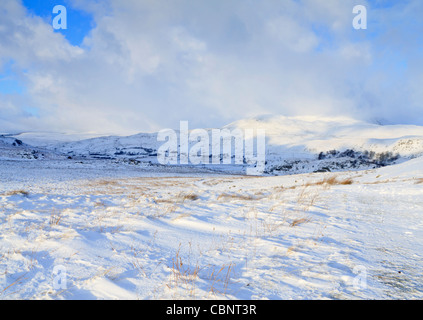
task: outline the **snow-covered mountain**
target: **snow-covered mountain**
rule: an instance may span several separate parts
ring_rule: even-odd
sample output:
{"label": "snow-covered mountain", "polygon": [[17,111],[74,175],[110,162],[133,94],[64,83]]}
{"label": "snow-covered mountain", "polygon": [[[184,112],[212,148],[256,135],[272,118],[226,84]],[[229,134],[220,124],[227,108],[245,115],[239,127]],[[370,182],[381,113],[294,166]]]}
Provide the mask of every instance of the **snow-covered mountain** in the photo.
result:
{"label": "snow-covered mountain", "polygon": [[44,148],[36,147],[29,145],[21,140],[11,136],[5,135],[0,135],[0,160],[11,160],[22,159],[27,160],[50,159],[63,159],[64,155],[59,154],[50,150]]}
{"label": "snow-covered mountain", "polygon": [[[417,157],[423,156],[423,127],[411,125],[381,125],[368,123],[348,118],[292,117],[268,115],[237,121],[221,128],[231,130],[264,129],[266,133],[266,173],[274,174],[301,173],[317,171],[340,171],[375,168]],[[74,141],[69,141],[69,137],[60,141],[51,139],[46,143],[47,135],[34,138],[34,134],[21,134],[13,137],[20,140],[31,143],[36,147],[41,147],[58,154],[73,158],[100,159],[112,159],[130,161],[134,163],[144,162],[153,164],[157,164],[157,150],[164,143],[157,140],[157,133],[142,133],[126,137],[116,136],[99,137]],[[241,166],[215,165],[209,166],[216,170],[228,170],[237,171],[245,169],[246,164]],[[213,142],[210,137],[210,153]],[[211,138],[211,129],[206,130]],[[197,142],[190,142],[191,146]]]}
{"label": "snow-covered mountain", "polygon": [[281,172],[300,173],[315,171],[340,171],[348,169],[362,169],[380,167],[406,159],[418,157],[423,155],[423,127],[411,125],[384,125],[373,124],[348,118],[297,117],[271,116],[263,116],[254,118],[237,121],[225,127],[232,129],[239,129],[262,128],[266,130],[267,143],[266,148],[267,171],[275,173]]}
{"label": "snow-covered mountain", "polygon": [[316,154],[333,150],[337,150],[344,151],[348,149],[353,149],[357,151],[371,150],[377,153],[388,152],[399,153],[403,156],[414,156],[423,154],[423,127],[411,125],[384,125],[373,124],[348,118],[295,117],[273,116],[263,116],[235,122],[227,126],[229,128],[239,128],[243,129],[252,128],[265,128],[268,139],[268,145],[270,149],[281,147],[285,150],[297,150],[301,153],[307,153]]}
{"label": "snow-covered mountain", "polygon": [[[36,147],[43,148],[53,147],[58,144],[67,142],[71,142],[83,140],[100,137],[105,135],[90,133],[78,133],[48,132],[39,131],[35,132],[24,132],[12,134],[2,134],[5,136],[14,137],[24,142],[29,145]],[[0,138],[2,135],[0,133]]]}

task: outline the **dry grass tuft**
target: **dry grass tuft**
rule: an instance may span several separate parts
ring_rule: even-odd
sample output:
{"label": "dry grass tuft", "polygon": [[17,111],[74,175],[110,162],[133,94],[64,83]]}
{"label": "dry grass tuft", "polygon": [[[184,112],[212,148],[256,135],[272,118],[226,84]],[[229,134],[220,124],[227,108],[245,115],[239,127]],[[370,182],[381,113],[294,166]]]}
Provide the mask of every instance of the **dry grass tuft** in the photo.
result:
{"label": "dry grass tuft", "polygon": [[311,221],[311,218],[298,218],[300,219],[295,219],[290,225],[290,227],[294,227],[304,223],[307,223]]}
{"label": "dry grass tuft", "polygon": [[350,185],[354,183],[354,181],[350,178],[346,179],[341,181],[340,180],[338,184],[345,185]]}
{"label": "dry grass tuft", "polygon": [[423,182],[423,178],[421,178],[417,180],[416,184],[422,184]]}
{"label": "dry grass tuft", "polygon": [[[28,272],[27,272],[17,278],[15,281],[0,291],[0,296],[7,296],[6,291],[15,286],[17,286],[29,278],[27,276]],[[14,293],[9,293],[12,294]]]}
{"label": "dry grass tuft", "polygon": [[52,227],[54,225],[58,226],[59,225],[62,218],[62,217],[59,212],[59,214],[58,214],[54,212],[50,215],[50,218],[49,223]]}
{"label": "dry grass tuft", "polygon": [[100,180],[93,183],[96,185],[99,186],[120,186],[120,183],[116,180]]}
{"label": "dry grass tuft", "polygon": [[353,179],[349,178],[342,180],[337,180],[339,179],[335,176],[334,176],[323,179],[322,181],[312,182],[307,183],[304,185],[305,187],[312,186],[316,186],[321,185],[325,186],[340,185],[350,185],[354,183]]}
{"label": "dry grass tuft", "polygon": [[184,193],[182,192],[172,198],[157,198],[153,200],[158,204],[161,203],[175,204],[178,203],[182,203],[188,200],[190,201],[194,201],[199,199],[200,197],[197,195],[193,193]]}
{"label": "dry grass tuft", "polygon": [[29,192],[28,192],[24,190],[13,190],[15,191],[10,191],[5,193],[4,196],[8,196],[19,195],[26,197],[30,196],[29,195]]}
{"label": "dry grass tuft", "polygon": [[222,194],[218,196],[217,200],[222,200],[220,199],[227,200],[243,200],[247,201],[260,200],[264,198],[266,196],[263,194],[259,194],[255,195],[245,194],[247,195],[233,193],[229,194],[230,193],[222,193]]}
{"label": "dry grass tuft", "polygon": [[316,190],[309,190],[305,187],[304,187],[299,194],[296,201],[298,205],[299,206],[297,211],[301,212],[305,212],[310,210],[310,208],[314,206],[318,200],[319,200],[320,196],[319,192]]}
{"label": "dry grass tuft", "polygon": [[231,275],[234,271],[235,264],[231,263],[229,265],[225,265],[221,266],[218,270],[213,267],[212,271],[209,277],[209,279],[211,282],[211,286],[209,292],[212,294],[216,296],[218,294],[222,295],[226,295],[229,283],[230,283]]}
{"label": "dry grass tuft", "polygon": [[182,195],[182,201],[188,200],[193,201],[197,200],[198,198],[199,200],[199,196],[195,194],[192,193],[188,194]]}
{"label": "dry grass tuft", "polygon": [[198,264],[193,267],[184,263],[181,258],[180,253],[181,246],[180,245],[178,250],[177,250],[174,258],[172,258],[172,267],[171,269],[172,273],[172,277],[171,282],[166,286],[170,289],[174,289],[181,288],[185,290],[191,298],[195,297],[196,283],[198,279],[198,275],[200,268]]}
{"label": "dry grass tuft", "polygon": [[321,182],[321,184],[332,185],[349,185],[353,184],[353,180],[350,178],[349,178],[342,180],[338,180],[336,176],[332,176],[332,177],[325,179]]}

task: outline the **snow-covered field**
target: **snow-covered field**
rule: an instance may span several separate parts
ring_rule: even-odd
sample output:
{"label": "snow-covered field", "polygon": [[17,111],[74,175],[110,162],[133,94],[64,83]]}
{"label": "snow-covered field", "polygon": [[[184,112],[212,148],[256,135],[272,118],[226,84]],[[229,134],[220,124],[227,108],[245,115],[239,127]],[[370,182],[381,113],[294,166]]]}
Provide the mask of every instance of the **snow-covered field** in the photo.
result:
{"label": "snow-covered field", "polygon": [[147,167],[126,165],[104,160],[79,162],[75,160],[0,161],[0,299],[353,299],[423,299],[423,158],[417,158],[400,164],[372,170],[331,173],[311,173],[283,176],[252,177],[192,171],[158,169],[153,172]]}

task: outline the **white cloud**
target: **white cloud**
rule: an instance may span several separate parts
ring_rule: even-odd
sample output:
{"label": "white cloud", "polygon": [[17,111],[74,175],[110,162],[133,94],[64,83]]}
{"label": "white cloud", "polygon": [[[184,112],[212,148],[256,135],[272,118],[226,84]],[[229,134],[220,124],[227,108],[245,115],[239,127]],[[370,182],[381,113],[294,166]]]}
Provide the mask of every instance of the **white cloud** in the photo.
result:
{"label": "white cloud", "polygon": [[[412,1],[397,11],[393,8],[369,10],[369,30],[360,34],[352,29],[352,11],[355,1],[257,1],[247,0],[197,1],[181,0],[177,1],[117,0],[97,1],[73,0],[71,4],[93,14],[96,27],[89,33],[81,47],[71,46],[62,35],[53,32],[51,26],[40,18],[28,16],[18,1],[5,0],[0,16],[0,63],[11,59],[15,61],[17,73],[29,90],[19,99],[4,96],[0,105],[0,125],[5,128],[89,131],[126,134],[178,126],[180,120],[189,120],[191,127],[220,126],[237,119],[260,113],[347,115],[372,118],[380,115],[394,122],[400,112],[402,121],[413,121],[423,115],[420,102],[422,90],[416,85],[423,70],[415,41],[421,26],[418,0]],[[40,109],[40,117],[27,116],[22,110],[27,105]],[[402,59],[415,69],[399,72],[393,65]],[[403,25],[389,25],[389,19],[401,19]],[[420,23],[418,31],[406,29],[415,27],[415,23]],[[387,52],[397,52],[397,55],[387,56]],[[386,69],[381,65],[385,58]],[[403,38],[399,32],[408,33]],[[409,96],[411,88],[416,92]]]}
{"label": "white cloud", "polygon": [[284,16],[274,19],[270,20],[266,25],[269,33],[278,40],[289,50],[296,52],[302,53],[311,51],[317,46],[319,42],[317,37],[313,31],[307,28],[302,26],[296,21],[292,18],[288,16]]}

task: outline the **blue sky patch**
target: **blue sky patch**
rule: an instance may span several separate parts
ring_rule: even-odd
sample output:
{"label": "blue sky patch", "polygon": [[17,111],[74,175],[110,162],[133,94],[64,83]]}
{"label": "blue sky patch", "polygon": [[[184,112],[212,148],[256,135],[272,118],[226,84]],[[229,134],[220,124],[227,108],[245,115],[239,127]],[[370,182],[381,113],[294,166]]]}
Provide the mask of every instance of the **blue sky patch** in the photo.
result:
{"label": "blue sky patch", "polygon": [[52,25],[52,29],[56,32],[62,33],[69,42],[71,44],[75,46],[80,46],[85,38],[93,28],[95,26],[93,18],[91,14],[80,10],[74,9],[67,0],[23,0],[23,4],[31,14],[39,16],[51,25],[56,14],[53,14],[53,8],[57,5],[62,5],[66,7],[67,13],[67,29],[54,30]]}
{"label": "blue sky patch", "polygon": [[15,73],[12,69],[13,69],[14,60],[10,60],[9,62],[5,63],[1,69],[0,70],[0,93],[3,94],[21,94],[25,93],[26,90],[24,85],[20,82]]}
{"label": "blue sky patch", "polygon": [[25,90],[23,86],[21,86],[20,82],[14,79],[9,78],[7,77],[3,77],[3,75],[0,75],[0,93],[3,94],[23,94]]}
{"label": "blue sky patch", "polygon": [[26,116],[29,117],[33,117],[40,118],[39,109],[35,107],[30,107],[26,106],[28,107],[23,107],[23,110]]}

